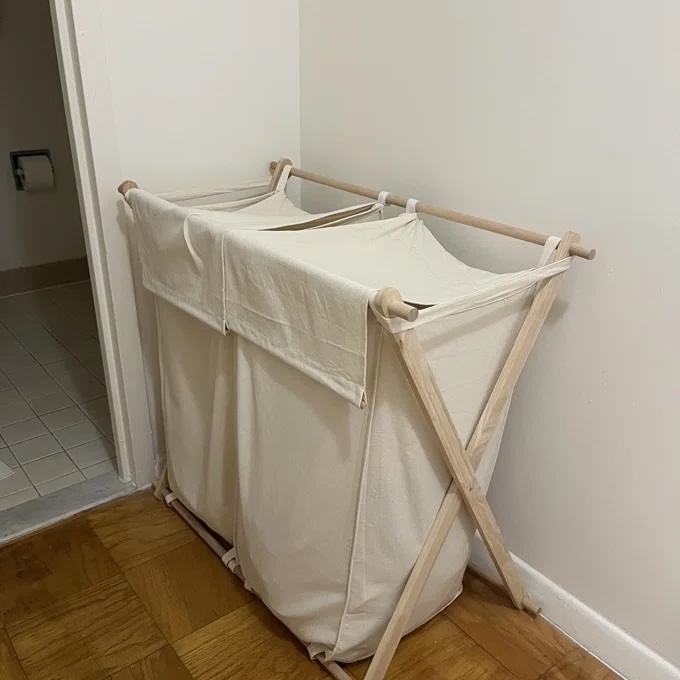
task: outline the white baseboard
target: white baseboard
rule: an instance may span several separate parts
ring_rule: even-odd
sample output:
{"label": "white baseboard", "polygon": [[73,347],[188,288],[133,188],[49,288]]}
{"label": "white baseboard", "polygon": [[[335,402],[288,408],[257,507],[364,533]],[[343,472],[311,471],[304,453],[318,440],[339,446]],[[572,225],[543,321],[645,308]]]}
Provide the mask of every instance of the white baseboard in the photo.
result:
{"label": "white baseboard", "polygon": [[[533,599],[541,603],[543,616],[601,661],[628,680],[680,680],[680,670],[660,655],[577,599],[520,559],[514,556],[526,587]],[[497,573],[478,534],[473,542],[471,562],[482,571],[497,579]]]}

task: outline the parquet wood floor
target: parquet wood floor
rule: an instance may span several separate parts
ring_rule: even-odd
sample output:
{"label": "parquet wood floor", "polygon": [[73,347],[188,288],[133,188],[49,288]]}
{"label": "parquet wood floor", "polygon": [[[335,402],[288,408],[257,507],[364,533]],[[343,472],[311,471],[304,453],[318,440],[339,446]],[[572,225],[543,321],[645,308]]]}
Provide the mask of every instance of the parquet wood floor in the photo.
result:
{"label": "parquet wood floor", "polygon": [[[303,646],[238,581],[169,508],[155,500],[147,491],[107,505],[0,549],[0,679],[5,680],[286,680],[326,680],[331,676],[309,659]],[[582,650],[543,619],[533,621],[513,608],[500,594],[475,577],[467,575],[463,594],[437,617],[402,641],[388,675],[389,680],[615,680],[619,677]],[[364,678],[368,660],[346,667],[357,680]]]}

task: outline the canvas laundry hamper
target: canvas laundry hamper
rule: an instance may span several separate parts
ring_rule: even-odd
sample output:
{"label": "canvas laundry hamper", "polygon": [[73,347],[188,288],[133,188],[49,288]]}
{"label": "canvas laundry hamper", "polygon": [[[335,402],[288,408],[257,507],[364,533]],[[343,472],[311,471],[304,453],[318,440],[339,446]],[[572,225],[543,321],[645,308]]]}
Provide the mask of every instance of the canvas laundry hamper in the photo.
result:
{"label": "canvas laundry hamper", "polygon": [[[223,324],[214,312],[214,305],[221,306],[221,274],[219,233],[226,228],[255,229],[289,229],[312,228],[319,224],[341,225],[346,220],[367,219],[382,211],[383,205],[373,202],[321,214],[310,214],[298,208],[285,194],[286,172],[273,191],[237,200],[214,202],[215,195],[189,191],[156,196],[138,189],[128,192],[127,199],[133,211],[137,227],[130,232],[131,240],[139,255],[144,286],[154,293],[163,424],[170,484],[185,506],[228,541],[233,544],[235,496],[235,404],[233,396],[235,344],[233,335],[225,335]],[[250,190],[248,185],[216,191],[220,197]],[[203,215],[211,226],[207,229],[194,226]]]}
{"label": "canvas laundry hamper", "polygon": [[[469,439],[540,282],[567,269],[569,259],[520,272],[499,275],[467,267],[443,249],[418,217],[408,213],[388,220],[301,231],[256,231],[200,213],[181,226],[173,208],[177,236],[170,247],[154,230],[154,221],[145,211],[153,199],[135,191],[128,195],[141,235],[145,285],[158,296],[164,412],[168,434],[171,489],[192,511],[235,546],[228,563],[308,648],[312,656],[350,662],[373,654],[448,489],[450,478],[436,438],[399,363],[390,334],[414,328],[463,442]],[[410,631],[437,613],[459,594],[474,529],[466,514],[458,514],[407,627]],[[386,285],[398,287],[407,302],[423,308],[417,321],[388,320],[372,312],[376,291]],[[493,471],[505,417],[504,410],[476,473],[484,491]],[[187,338],[185,353],[167,350],[177,337]],[[188,409],[185,394],[198,384],[201,392]],[[550,241],[543,256],[555,248]]]}

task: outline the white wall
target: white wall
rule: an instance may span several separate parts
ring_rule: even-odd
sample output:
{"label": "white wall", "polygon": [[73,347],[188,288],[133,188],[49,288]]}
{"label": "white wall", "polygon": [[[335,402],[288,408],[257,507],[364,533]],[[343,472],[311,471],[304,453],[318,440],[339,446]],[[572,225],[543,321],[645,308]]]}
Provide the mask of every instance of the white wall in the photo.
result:
{"label": "white wall", "polygon": [[[438,0],[422,3],[389,0],[331,2],[301,0],[302,158],[307,168],[552,234],[572,228],[582,233],[584,243],[600,251],[594,263],[575,262],[551,318],[516,393],[490,498],[512,550],[546,577],[665,657],[680,665],[680,541],[678,537],[680,466],[677,426],[680,398],[679,222],[680,206],[680,53],[678,49],[679,3],[669,0],[647,3],[524,0],[513,2]],[[536,249],[468,229],[431,221],[442,242],[470,263],[504,270],[531,262]],[[306,187],[304,197],[310,207],[320,202],[320,193]]]}
{"label": "white wall", "polygon": [[103,19],[121,172],[149,190],[166,191],[178,188],[213,186],[235,178],[266,176],[268,160],[299,152],[298,0],[212,1],[197,3],[169,3],[162,0],[116,0],[103,3]]}
{"label": "white wall", "polygon": [[[48,0],[26,0],[15,2],[0,2],[0,153],[0,270],[80,257],[85,254],[80,216],[55,51]],[[16,190],[9,159],[10,151],[49,148],[55,172],[55,189],[46,192],[30,193]]]}
{"label": "white wall", "polygon": [[[269,160],[282,156],[299,157],[299,53],[297,0],[205,0],[200,3],[171,3],[160,0],[110,0],[96,4],[88,0],[51,0],[62,52],[62,71],[69,96],[69,113],[78,164],[78,176],[88,223],[88,246],[96,264],[95,286],[103,320],[108,326],[103,335],[117,440],[124,458],[122,467],[140,486],[150,482],[152,471],[152,439],[157,447],[162,445],[157,416],[153,310],[146,295],[139,296],[137,318],[126,232],[128,223],[116,187],[124,179],[133,179],[147,190],[158,192],[183,188],[220,186],[239,179],[266,176]],[[151,420],[144,387],[146,372],[151,391]],[[142,361],[139,332],[141,326],[146,362]]]}

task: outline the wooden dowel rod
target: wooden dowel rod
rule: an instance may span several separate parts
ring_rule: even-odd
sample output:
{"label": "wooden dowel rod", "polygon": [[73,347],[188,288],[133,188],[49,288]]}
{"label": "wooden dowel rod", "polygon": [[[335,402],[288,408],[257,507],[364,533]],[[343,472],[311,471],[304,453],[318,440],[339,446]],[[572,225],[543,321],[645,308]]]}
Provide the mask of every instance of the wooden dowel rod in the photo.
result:
{"label": "wooden dowel rod", "polygon": [[355,680],[353,676],[342,668],[341,666],[334,662],[327,662],[319,659],[319,663],[328,671],[331,676],[337,680]]}
{"label": "wooden dowel rod", "polygon": [[[418,202],[417,207],[418,212],[461,224],[503,235],[539,245],[545,245],[548,235],[448,209],[439,206]],[[292,168],[290,175],[301,179],[349,193],[365,197],[377,201],[380,192],[355,184],[338,180],[297,168]],[[595,259],[596,250],[587,248],[579,244],[574,244],[570,250],[570,254],[589,260]],[[386,204],[406,208],[407,202],[406,198],[390,193],[387,198]],[[271,172],[276,168],[277,162],[271,161],[270,166]]]}
{"label": "wooden dowel rod", "polygon": [[169,503],[170,507],[176,511],[184,520],[199,536],[214,553],[222,560],[227,551],[203,526],[196,518],[179,500],[175,499]]}

